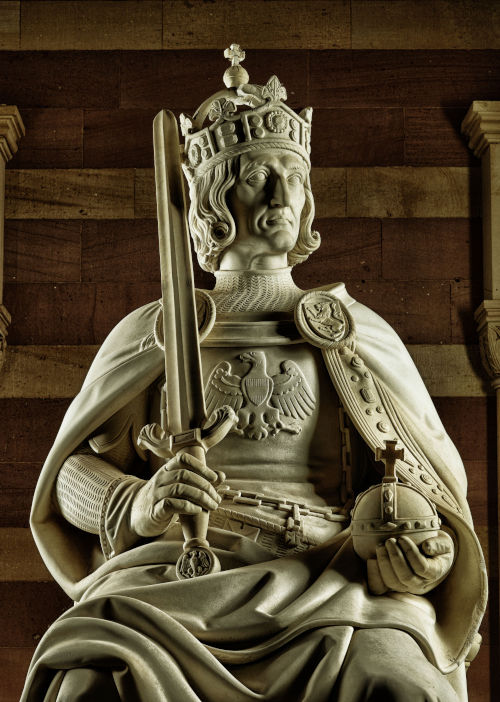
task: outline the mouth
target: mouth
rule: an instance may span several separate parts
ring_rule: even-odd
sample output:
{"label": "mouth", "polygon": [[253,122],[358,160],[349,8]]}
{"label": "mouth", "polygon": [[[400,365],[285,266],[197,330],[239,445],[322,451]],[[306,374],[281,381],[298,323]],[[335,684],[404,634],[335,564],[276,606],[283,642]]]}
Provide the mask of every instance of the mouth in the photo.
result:
{"label": "mouth", "polygon": [[266,224],[271,225],[291,225],[292,223],[290,219],[286,217],[280,215],[276,215],[276,216],[271,217],[266,220]]}

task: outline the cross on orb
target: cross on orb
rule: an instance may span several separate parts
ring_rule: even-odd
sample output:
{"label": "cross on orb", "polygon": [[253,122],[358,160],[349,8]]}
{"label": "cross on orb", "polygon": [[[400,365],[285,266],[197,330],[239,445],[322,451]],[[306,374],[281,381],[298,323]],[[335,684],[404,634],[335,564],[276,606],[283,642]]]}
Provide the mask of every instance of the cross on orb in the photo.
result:
{"label": "cross on orb", "polygon": [[236,44],[231,44],[230,47],[225,49],[224,53],[224,57],[229,60],[231,60],[231,66],[239,66],[240,62],[245,59],[245,51],[241,50],[240,45]]}
{"label": "cross on orb", "polygon": [[395,465],[397,459],[404,460],[404,448],[396,449],[397,440],[386,440],[384,449],[377,447],[375,453],[375,457],[377,461],[381,461],[385,463],[385,475],[382,482],[396,482],[397,480]]}

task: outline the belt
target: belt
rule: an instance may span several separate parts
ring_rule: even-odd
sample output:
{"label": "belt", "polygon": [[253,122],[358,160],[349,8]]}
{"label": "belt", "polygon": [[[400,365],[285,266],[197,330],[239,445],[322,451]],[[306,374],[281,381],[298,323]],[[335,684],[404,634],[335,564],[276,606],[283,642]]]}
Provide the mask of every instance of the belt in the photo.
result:
{"label": "belt", "polygon": [[[224,500],[216,511],[210,512],[209,525],[237,533],[260,544],[277,555],[282,555],[305,550],[318,543],[304,533],[304,518],[311,517],[329,522],[348,523],[350,506],[338,507],[326,507],[311,505],[280,497],[275,498],[263,494],[240,490],[233,490],[225,484],[218,489]],[[252,507],[267,509],[270,520],[253,512]]]}

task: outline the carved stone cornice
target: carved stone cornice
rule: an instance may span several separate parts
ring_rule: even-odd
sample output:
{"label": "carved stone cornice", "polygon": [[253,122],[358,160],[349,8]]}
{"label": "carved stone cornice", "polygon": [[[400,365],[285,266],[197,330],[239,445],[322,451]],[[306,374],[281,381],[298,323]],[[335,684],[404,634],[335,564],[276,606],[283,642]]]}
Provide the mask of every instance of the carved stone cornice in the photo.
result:
{"label": "carved stone cornice", "polygon": [[500,143],[500,101],[473,101],[462,123],[462,132],[469,137],[469,147],[473,151],[474,155],[480,158],[488,147],[492,144]]}
{"label": "carved stone cornice", "polygon": [[19,139],[24,135],[25,131],[24,125],[17,107],[16,106],[0,105],[0,155],[4,162],[9,161],[17,151]]}
{"label": "carved stone cornice", "polygon": [[485,369],[488,374],[493,380],[493,387],[496,387],[500,381],[500,300],[484,300],[476,311],[475,316],[479,338],[479,342],[482,362]]}

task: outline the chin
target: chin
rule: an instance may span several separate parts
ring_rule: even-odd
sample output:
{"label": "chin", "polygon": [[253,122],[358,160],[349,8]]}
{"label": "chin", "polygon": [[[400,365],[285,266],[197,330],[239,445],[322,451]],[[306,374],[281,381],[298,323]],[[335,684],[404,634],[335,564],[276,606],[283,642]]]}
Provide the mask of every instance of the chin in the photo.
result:
{"label": "chin", "polygon": [[294,247],[298,238],[298,233],[297,233],[288,229],[272,229],[265,232],[265,236],[271,243],[273,252],[280,253],[290,252]]}

